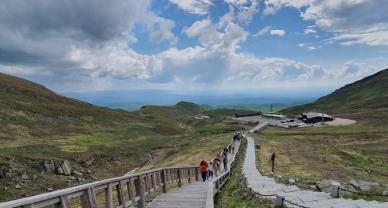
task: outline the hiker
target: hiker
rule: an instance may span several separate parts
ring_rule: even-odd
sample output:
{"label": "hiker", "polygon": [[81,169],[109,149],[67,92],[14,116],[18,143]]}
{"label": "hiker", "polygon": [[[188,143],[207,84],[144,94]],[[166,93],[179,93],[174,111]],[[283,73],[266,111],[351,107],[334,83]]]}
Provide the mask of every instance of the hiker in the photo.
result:
{"label": "hiker", "polygon": [[229,154],[233,154],[232,149],[232,145],[229,145],[228,148],[228,152]]}
{"label": "hiker", "polygon": [[222,154],[220,153],[221,154],[217,154],[215,159],[214,159],[216,167],[215,172],[216,170],[216,175],[221,174],[221,166],[222,158]]}
{"label": "hiker", "polygon": [[228,153],[228,149],[225,148],[223,154],[223,159],[224,171],[227,171],[228,167],[227,169],[228,159],[227,160]]}
{"label": "hiker", "polygon": [[206,161],[202,160],[200,164],[200,168],[202,176],[203,181],[206,181],[207,177],[208,169],[208,165]]}
{"label": "hiker", "polygon": [[213,166],[213,162],[210,162],[208,169],[208,178],[211,178],[209,177],[213,178],[213,170],[214,172]]}
{"label": "hiker", "polygon": [[216,157],[212,162],[212,166],[215,176],[217,177],[220,170],[220,166],[221,160]]}

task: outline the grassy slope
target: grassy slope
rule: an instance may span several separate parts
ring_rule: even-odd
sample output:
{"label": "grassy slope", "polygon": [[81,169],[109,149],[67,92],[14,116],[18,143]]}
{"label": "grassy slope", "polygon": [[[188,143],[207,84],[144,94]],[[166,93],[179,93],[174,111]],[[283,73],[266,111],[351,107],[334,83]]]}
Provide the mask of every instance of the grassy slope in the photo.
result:
{"label": "grassy slope", "polygon": [[[196,164],[200,158],[209,158],[222,145],[226,144],[229,140],[231,135],[239,126],[232,124],[222,123],[226,116],[235,114],[236,110],[216,110],[207,112],[193,103],[181,102],[174,106],[165,107],[155,106],[148,106],[140,110],[132,112],[102,108],[72,99],[59,96],[40,85],[11,76],[0,74],[0,187],[0,201],[3,201],[44,192],[48,186],[56,189],[76,185],[78,181],[72,181],[68,177],[45,173],[42,168],[43,160],[48,159],[58,161],[68,159],[75,170],[84,170],[84,176],[88,181],[121,175],[135,168],[143,166],[149,160],[149,153],[153,156],[154,162],[147,165],[143,169],[159,166],[183,164]],[[20,183],[22,173],[26,173],[30,176],[37,175],[36,179],[22,184],[22,189],[16,189],[15,185]],[[193,116],[203,112],[212,116],[210,120],[194,120]],[[13,167],[12,178],[4,178],[4,172]],[[91,170],[92,174],[87,174],[85,170]],[[86,164],[86,161],[92,161],[91,165]]]}
{"label": "grassy slope", "polygon": [[381,184],[387,184],[388,168],[388,130],[386,126],[388,122],[388,69],[342,88],[327,96],[321,98],[311,104],[290,108],[282,112],[295,115],[307,111],[321,111],[330,113],[340,117],[355,119],[360,122],[356,125],[345,127],[329,127],[294,129],[287,130],[272,128],[268,129],[258,136],[257,141],[263,145],[260,153],[262,166],[266,171],[270,171],[270,165],[269,160],[270,156],[274,151],[278,155],[276,168],[279,174],[289,177],[300,177],[305,185],[317,180],[328,179],[333,179],[345,182],[354,179],[379,182]]}

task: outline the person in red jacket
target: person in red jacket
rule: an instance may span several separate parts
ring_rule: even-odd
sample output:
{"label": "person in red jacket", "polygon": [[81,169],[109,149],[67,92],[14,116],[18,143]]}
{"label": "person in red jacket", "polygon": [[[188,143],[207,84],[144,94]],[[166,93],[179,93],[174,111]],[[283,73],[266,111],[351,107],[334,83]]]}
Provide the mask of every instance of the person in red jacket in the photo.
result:
{"label": "person in red jacket", "polygon": [[200,168],[202,176],[203,181],[206,181],[207,177],[208,169],[208,163],[206,161],[202,160],[200,164]]}

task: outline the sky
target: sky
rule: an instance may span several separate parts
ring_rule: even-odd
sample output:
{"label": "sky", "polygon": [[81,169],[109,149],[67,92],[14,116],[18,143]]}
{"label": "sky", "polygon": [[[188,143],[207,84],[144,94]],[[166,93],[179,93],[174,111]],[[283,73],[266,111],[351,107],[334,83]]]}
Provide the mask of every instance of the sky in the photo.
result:
{"label": "sky", "polygon": [[289,96],[307,91],[320,93],[324,89],[333,89],[367,76],[388,67],[388,0],[382,0],[120,0],[1,0],[0,5],[0,72],[16,75],[38,82],[59,93],[72,93],[97,91],[132,90],[162,90],[185,94],[271,93],[283,92]]}

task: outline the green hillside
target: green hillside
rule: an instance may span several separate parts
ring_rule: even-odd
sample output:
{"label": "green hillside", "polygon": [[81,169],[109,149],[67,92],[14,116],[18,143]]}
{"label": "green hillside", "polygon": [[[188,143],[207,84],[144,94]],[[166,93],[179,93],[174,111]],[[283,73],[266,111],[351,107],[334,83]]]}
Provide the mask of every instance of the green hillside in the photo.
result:
{"label": "green hillside", "polygon": [[356,120],[365,121],[376,123],[387,123],[388,119],[388,68],[375,74],[341,88],[326,96],[325,96],[310,104],[289,108],[283,111],[284,113],[296,115],[308,111],[322,111],[339,116],[343,116],[356,119]]}
{"label": "green hillside", "polygon": [[[236,110],[219,110],[207,111],[197,104],[186,102],[180,102],[173,106],[146,106],[139,110],[131,112],[100,107],[73,99],[61,96],[40,85],[27,80],[4,74],[0,74],[0,188],[0,201],[8,200],[89,182],[100,179],[122,175],[136,168],[148,169],[158,166],[195,165],[201,159],[213,157],[213,153],[228,143],[233,133],[241,126],[224,122],[225,118],[234,114]],[[57,169],[66,159],[76,173],[66,176],[58,173]],[[211,119],[201,120],[193,118],[197,114],[212,115]],[[56,167],[53,171],[47,172],[44,164],[52,164]]]}

